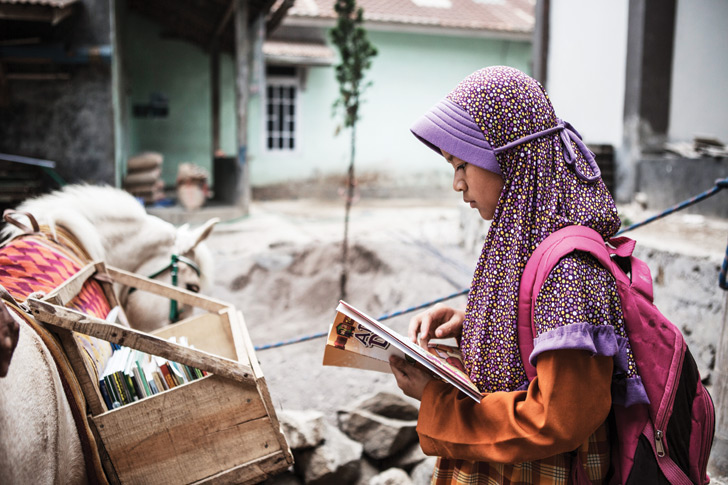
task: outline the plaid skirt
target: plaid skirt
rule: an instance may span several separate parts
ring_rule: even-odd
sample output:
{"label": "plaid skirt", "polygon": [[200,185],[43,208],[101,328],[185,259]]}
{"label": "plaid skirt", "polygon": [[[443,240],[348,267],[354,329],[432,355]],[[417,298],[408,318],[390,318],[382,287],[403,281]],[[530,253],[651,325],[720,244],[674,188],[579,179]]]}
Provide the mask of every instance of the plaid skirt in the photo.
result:
{"label": "plaid skirt", "polygon": [[477,462],[439,458],[435,467],[431,484],[438,485],[466,484],[472,485],[566,485],[570,483],[572,464],[583,467],[584,475],[595,485],[604,483],[610,466],[610,444],[607,423],[604,423],[584,444],[574,452],[560,454],[542,460],[513,464]]}

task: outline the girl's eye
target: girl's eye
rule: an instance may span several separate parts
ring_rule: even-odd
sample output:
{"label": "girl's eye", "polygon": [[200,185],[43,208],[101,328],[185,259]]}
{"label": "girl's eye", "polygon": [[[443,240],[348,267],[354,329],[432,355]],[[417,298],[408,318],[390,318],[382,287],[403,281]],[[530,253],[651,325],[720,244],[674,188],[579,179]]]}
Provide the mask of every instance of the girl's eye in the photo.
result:
{"label": "girl's eye", "polygon": [[463,163],[461,164],[456,167],[456,171],[462,169],[464,170],[466,165],[467,165],[467,163]]}

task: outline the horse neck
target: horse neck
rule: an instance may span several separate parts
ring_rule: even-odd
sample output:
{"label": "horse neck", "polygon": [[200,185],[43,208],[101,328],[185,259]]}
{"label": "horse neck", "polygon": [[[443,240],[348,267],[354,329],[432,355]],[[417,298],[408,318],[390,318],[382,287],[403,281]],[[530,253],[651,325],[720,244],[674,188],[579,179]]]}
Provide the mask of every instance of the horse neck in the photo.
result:
{"label": "horse neck", "polygon": [[152,260],[162,260],[170,256],[175,242],[176,231],[173,225],[156,218],[148,217],[141,223],[137,221],[101,221],[97,228],[105,254],[104,260],[106,264],[128,271],[135,272],[146,263]]}

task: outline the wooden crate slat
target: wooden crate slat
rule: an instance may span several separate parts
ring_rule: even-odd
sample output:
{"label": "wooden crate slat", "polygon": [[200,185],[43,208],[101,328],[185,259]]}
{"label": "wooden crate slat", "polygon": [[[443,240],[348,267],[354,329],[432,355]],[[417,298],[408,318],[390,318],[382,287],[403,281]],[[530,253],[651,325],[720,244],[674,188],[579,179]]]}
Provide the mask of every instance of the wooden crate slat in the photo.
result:
{"label": "wooden crate slat", "polygon": [[249,485],[256,484],[286,469],[290,466],[285,453],[280,450],[264,457],[245,463],[212,476],[193,483],[192,485]]}
{"label": "wooden crate slat", "polygon": [[207,371],[214,374],[224,376],[243,383],[255,383],[253,372],[249,366],[198,350],[171,343],[158,337],[114,324],[105,321],[82,313],[35,299],[30,298],[26,301],[36,319],[45,323],[102,339],[114,343]]}
{"label": "wooden crate slat", "polygon": [[231,326],[234,330],[233,333],[239,333],[239,337],[242,341],[247,350],[246,353],[251,357],[249,360],[255,376],[260,396],[270,418],[272,424],[277,432],[277,437],[280,447],[284,452],[289,465],[293,463],[293,458],[280,426],[262,369],[255,355],[255,350],[246,325],[241,311],[231,312]]}
{"label": "wooden crate slat", "polygon": [[264,456],[276,449],[278,444],[255,384],[243,385],[218,376],[209,376],[92,418],[105,442],[106,450],[114,464],[116,470],[125,483],[189,483],[211,475],[210,470],[223,470],[237,466],[243,457],[248,459]]}
{"label": "wooden crate slat", "polygon": [[107,271],[114,281],[123,285],[130,286],[145,291],[149,291],[171,299],[175,299],[183,303],[210,311],[218,311],[230,305],[229,304],[187,290],[150,279],[138,276],[134,274],[111,266],[107,266]]}
{"label": "wooden crate slat", "polygon": [[248,364],[247,358],[239,359],[232,341],[232,337],[229,325],[221,317],[219,313],[207,313],[193,316],[179,322],[156,330],[149,333],[167,340],[172,337],[186,336],[190,342],[194,342],[195,348],[233,360],[237,360],[244,364]]}

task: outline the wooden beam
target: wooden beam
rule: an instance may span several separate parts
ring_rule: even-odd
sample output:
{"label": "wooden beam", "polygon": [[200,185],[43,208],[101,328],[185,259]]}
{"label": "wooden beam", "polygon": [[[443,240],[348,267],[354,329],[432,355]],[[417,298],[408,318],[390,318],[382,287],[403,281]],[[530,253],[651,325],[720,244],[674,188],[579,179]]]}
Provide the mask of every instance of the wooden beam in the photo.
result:
{"label": "wooden beam", "polygon": [[211,106],[211,126],[212,132],[211,155],[213,161],[220,147],[220,61],[220,51],[217,39],[212,42],[210,53],[210,60]]}
{"label": "wooden beam", "polygon": [[106,266],[106,270],[115,283],[136,288],[142,291],[148,291],[170,299],[175,299],[181,303],[215,312],[228,307],[228,303],[208,297],[199,294],[191,291],[137,275],[133,273],[110,266]]}
{"label": "wooden beam", "polygon": [[273,13],[271,17],[268,21],[266,25],[266,32],[269,34],[273,32],[280,24],[285,16],[287,12],[294,4],[295,0],[284,0],[277,10]]}
{"label": "wooden beam", "polygon": [[28,21],[35,22],[46,22],[55,25],[67,17],[72,13],[73,6],[69,5],[64,7],[53,7],[37,5],[19,4],[4,4],[0,6],[0,19]]}
{"label": "wooden beam", "polygon": [[15,81],[19,80],[30,81],[65,81],[70,79],[70,74],[66,73],[10,73],[6,75],[6,79]]}
{"label": "wooden beam", "polygon": [[235,0],[230,0],[229,4],[223,16],[220,20],[210,41],[210,47],[214,44],[219,44],[219,40],[222,34],[226,27],[229,23],[235,10]]}
{"label": "wooden beam", "polygon": [[262,11],[257,16],[251,26],[251,71],[250,90],[251,94],[257,94],[264,93],[265,87],[265,57],[263,51],[263,47],[266,37],[266,23],[265,16]]}

